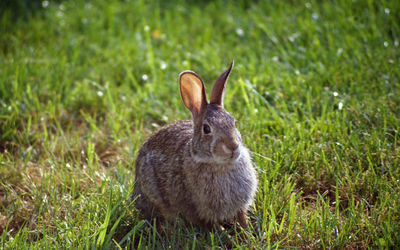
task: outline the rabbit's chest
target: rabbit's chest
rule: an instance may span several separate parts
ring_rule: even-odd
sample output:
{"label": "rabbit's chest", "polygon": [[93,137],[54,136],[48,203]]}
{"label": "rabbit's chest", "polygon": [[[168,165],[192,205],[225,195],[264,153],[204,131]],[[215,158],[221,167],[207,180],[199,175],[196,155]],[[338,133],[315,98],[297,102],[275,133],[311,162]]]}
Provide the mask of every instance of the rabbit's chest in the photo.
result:
{"label": "rabbit's chest", "polygon": [[252,182],[250,174],[243,172],[234,171],[222,174],[212,174],[208,173],[199,176],[197,180],[197,187],[194,191],[195,201],[197,204],[198,211],[202,217],[210,218],[214,221],[218,221],[233,218],[237,213],[241,209],[248,204],[252,194]]}

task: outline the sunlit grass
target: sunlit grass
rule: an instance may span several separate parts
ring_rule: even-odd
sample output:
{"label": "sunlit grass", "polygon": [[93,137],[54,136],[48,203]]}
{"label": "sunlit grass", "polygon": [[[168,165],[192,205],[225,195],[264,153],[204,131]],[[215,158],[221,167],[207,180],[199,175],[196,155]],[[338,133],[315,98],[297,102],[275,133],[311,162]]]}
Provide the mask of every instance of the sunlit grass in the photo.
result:
{"label": "sunlit grass", "polygon": [[[149,3],[142,1],[81,1],[38,2],[40,7],[27,10],[3,9],[0,21],[0,248],[90,248],[94,247],[115,248],[209,248],[260,247],[361,248],[369,247],[393,248],[400,243],[400,120],[399,61],[400,1],[385,1],[291,2],[287,1],[178,3],[171,1]],[[154,222],[143,221],[128,198],[133,189],[135,159],[138,149],[148,135],[161,126],[178,119],[190,119],[190,114],[181,102],[178,85],[178,74],[187,69],[195,71],[204,79],[208,92],[214,80],[232,60],[236,62],[227,86],[226,107],[237,119],[245,142],[251,151],[259,176],[259,186],[255,203],[250,212],[250,226],[245,231],[235,227],[221,231],[207,232],[179,220],[165,234],[157,232]]]}

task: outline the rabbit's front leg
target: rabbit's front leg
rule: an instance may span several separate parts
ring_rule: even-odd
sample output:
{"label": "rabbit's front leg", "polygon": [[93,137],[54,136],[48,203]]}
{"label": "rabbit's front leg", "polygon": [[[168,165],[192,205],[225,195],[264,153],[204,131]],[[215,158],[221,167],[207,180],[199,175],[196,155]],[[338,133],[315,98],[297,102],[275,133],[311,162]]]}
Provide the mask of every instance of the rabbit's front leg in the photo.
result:
{"label": "rabbit's front leg", "polygon": [[237,217],[236,215],[237,220],[241,226],[243,228],[247,228],[248,224],[247,215],[247,211],[245,210],[240,210],[237,215]]}

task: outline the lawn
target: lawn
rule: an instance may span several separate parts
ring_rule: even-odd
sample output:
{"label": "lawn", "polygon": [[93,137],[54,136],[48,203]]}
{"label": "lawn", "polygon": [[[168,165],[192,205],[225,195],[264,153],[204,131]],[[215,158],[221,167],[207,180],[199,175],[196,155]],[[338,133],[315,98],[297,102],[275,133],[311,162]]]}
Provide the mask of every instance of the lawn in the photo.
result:
{"label": "lawn", "polygon": [[[261,248],[274,247],[327,248],[393,248],[400,246],[400,47],[400,1],[205,1],[91,1],[3,1],[0,15],[0,248],[93,248]],[[143,221],[129,199],[134,183],[134,164],[139,147],[152,132],[172,121],[191,118],[191,113],[184,107],[179,93],[178,76],[181,71],[190,69],[202,76],[209,94],[213,82],[233,59],[236,63],[227,85],[225,107],[237,120],[245,143],[249,148],[259,179],[258,193],[250,212],[250,226],[245,230],[235,227],[209,232],[178,220],[166,235],[156,231],[154,222]]]}

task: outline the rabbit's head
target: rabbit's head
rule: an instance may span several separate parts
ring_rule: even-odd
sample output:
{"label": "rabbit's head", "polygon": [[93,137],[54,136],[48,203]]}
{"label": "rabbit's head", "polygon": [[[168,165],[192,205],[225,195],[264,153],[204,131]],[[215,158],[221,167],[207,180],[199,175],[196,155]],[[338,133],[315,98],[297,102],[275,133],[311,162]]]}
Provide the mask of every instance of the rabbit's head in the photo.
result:
{"label": "rabbit's head", "polygon": [[210,104],[207,101],[204,84],[200,77],[192,71],[185,71],[180,74],[180,90],[182,99],[186,107],[191,111],[194,125],[194,133],[191,146],[191,152],[194,159],[197,162],[224,164],[236,161],[240,156],[243,149],[241,136],[235,125],[235,118],[224,109],[223,105],[225,90],[225,85],[234,63],[232,62],[226,71],[223,72],[215,82],[211,93]]}

